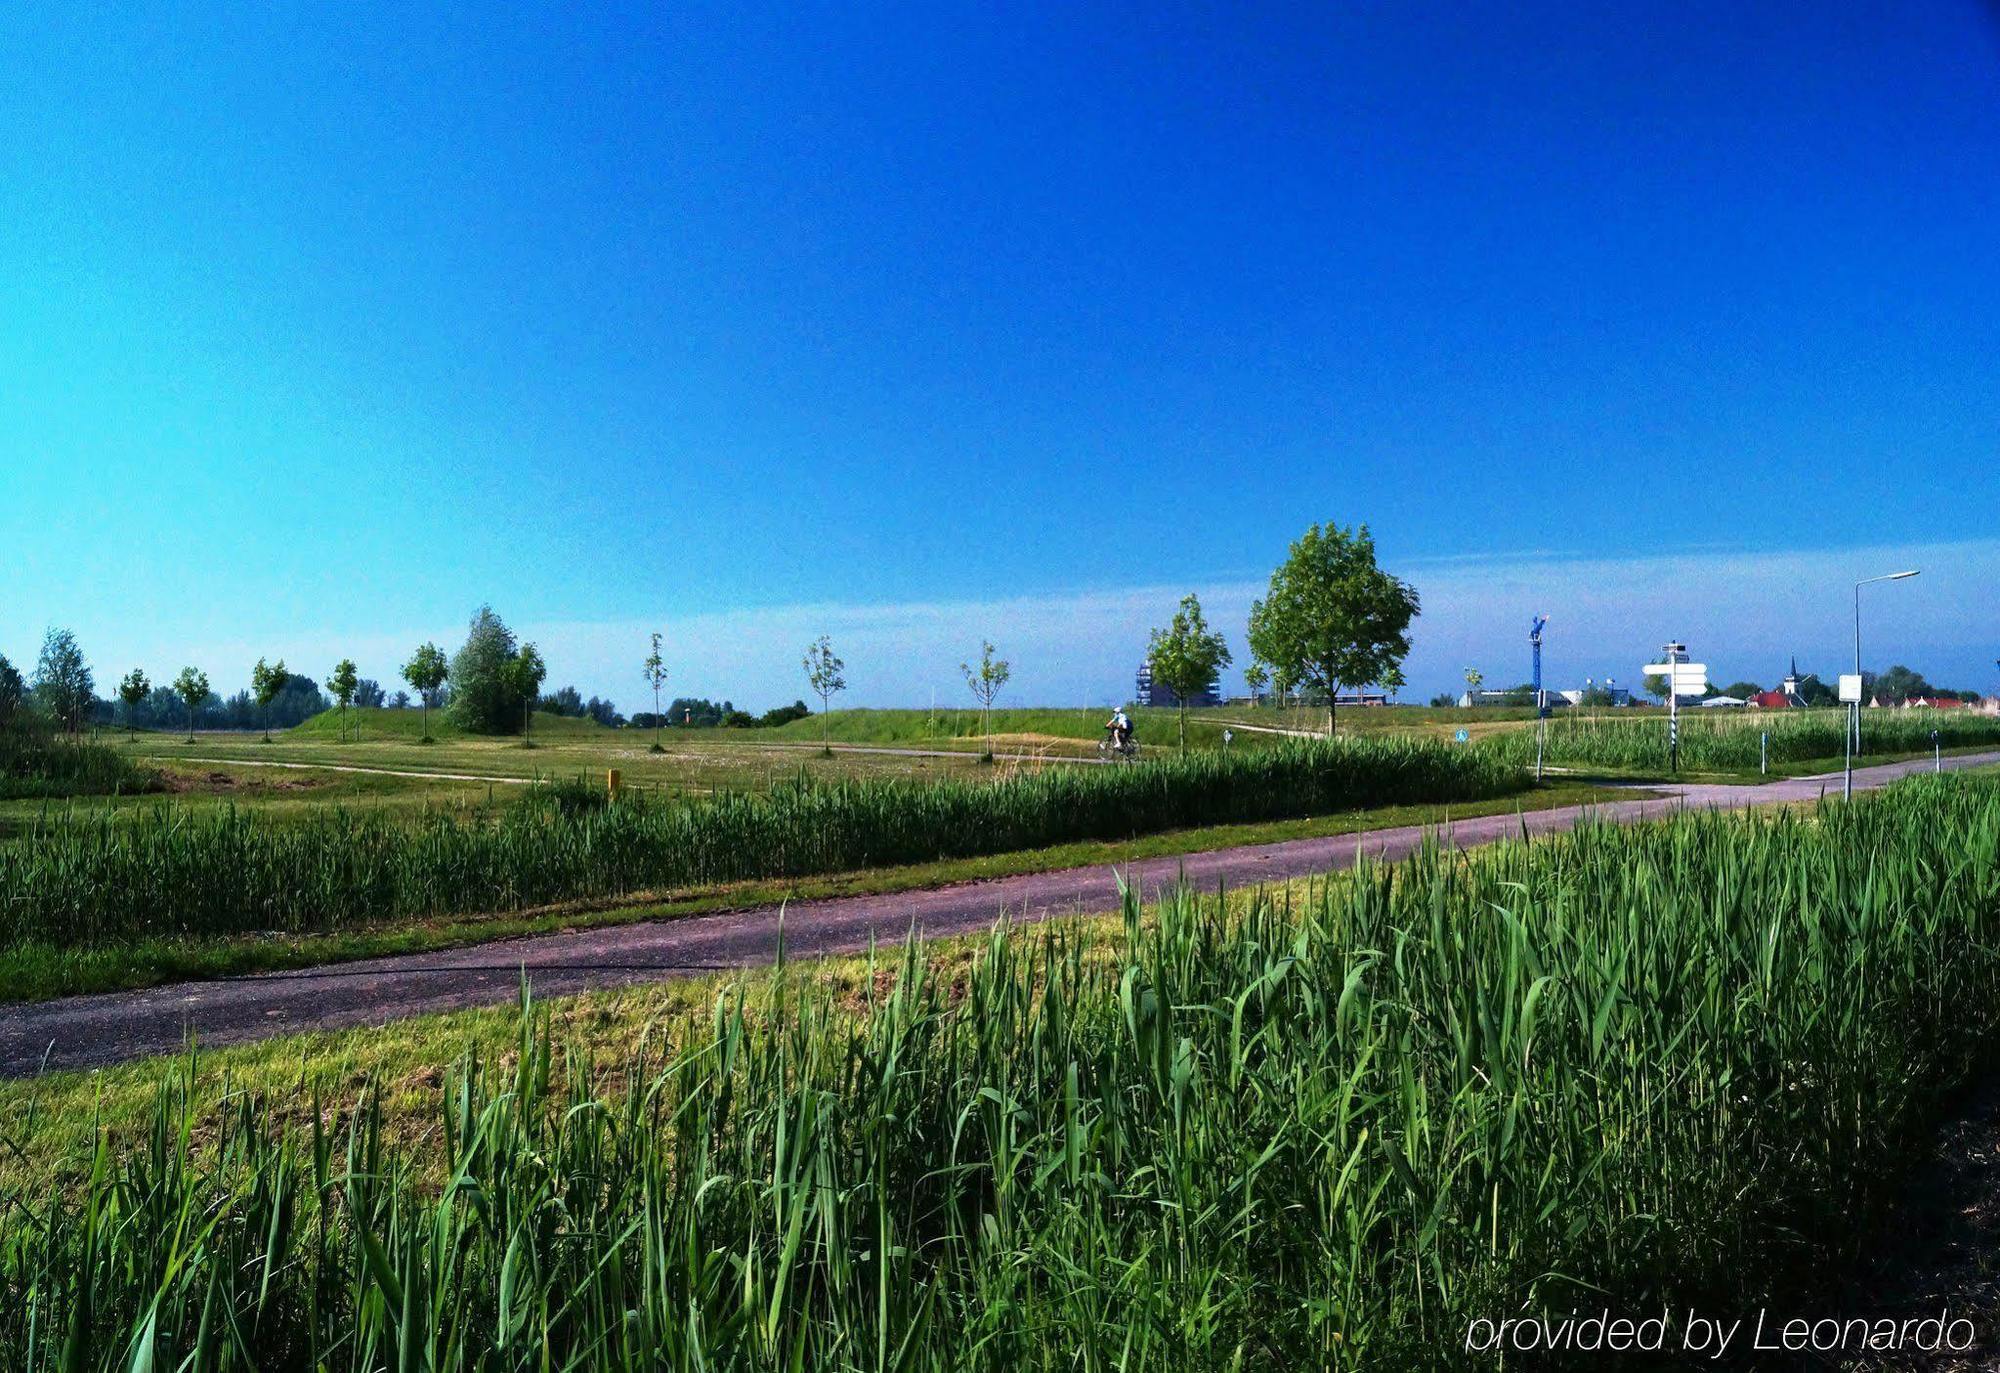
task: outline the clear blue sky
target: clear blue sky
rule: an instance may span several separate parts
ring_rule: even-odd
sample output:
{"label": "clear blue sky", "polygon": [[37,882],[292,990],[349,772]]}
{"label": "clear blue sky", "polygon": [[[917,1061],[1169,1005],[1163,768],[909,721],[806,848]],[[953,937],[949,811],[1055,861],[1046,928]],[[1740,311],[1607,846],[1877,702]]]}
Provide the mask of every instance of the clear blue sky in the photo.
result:
{"label": "clear blue sky", "polygon": [[[324,674],[344,644],[384,679],[411,638],[455,635],[480,600],[555,647],[552,676],[637,704],[637,627],[686,625],[673,687],[760,703],[797,695],[797,633],[816,624],[850,633],[857,700],[911,699],[990,635],[1015,643],[1025,697],[1108,697],[1180,589],[1241,598],[1309,521],[1370,522],[1389,562],[1427,592],[1411,688],[1440,690],[1468,657],[1509,678],[1530,611],[1592,626],[1565,664],[1626,675],[1668,633],[1738,653],[1719,673],[1773,676],[1772,655],[1838,663],[1846,581],[1919,544],[1962,570],[1884,593],[1885,654],[1991,689],[2000,445],[2000,8],[1948,0],[1932,5],[1389,6],[1026,8],[567,6],[512,19],[419,7],[187,18],[180,7],[10,18],[0,75],[0,652],[30,661],[46,624],[74,624],[105,681],[136,661],[159,675],[193,659],[233,686],[260,651]],[[1564,615],[1580,581],[1628,558],[1683,559],[1689,585],[1738,557],[1740,605],[1641,603]],[[1474,594],[1525,567],[1547,569],[1503,605]],[[1101,607],[1052,630],[1066,604]]]}

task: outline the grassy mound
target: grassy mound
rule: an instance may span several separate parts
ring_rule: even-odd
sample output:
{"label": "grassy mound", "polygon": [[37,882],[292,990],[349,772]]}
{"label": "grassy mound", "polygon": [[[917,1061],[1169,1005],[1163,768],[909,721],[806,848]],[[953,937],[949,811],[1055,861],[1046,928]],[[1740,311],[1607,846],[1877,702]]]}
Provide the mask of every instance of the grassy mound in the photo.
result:
{"label": "grassy mound", "polygon": [[[344,725],[338,708],[322,712],[275,737],[305,741],[338,740],[344,728],[365,740],[414,742],[423,735],[423,713],[418,710],[350,707]],[[594,720],[536,712],[533,718],[534,737],[573,739],[613,735]],[[447,712],[441,709],[429,712],[430,735],[437,740],[454,740],[511,737],[477,735],[460,730],[450,722]]]}

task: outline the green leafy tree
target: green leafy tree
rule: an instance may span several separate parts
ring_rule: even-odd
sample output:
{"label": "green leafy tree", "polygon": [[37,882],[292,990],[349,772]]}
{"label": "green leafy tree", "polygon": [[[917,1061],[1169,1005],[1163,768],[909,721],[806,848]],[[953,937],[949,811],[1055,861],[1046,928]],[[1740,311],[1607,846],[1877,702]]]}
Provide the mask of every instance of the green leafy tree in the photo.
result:
{"label": "green leafy tree", "polygon": [[341,735],[344,740],[346,735],[348,707],[354,699],[359,688],[359,680],[356,665],[351,659],[343,659],[337,665],[334,671],[325,684],[329,692],[334,696],[341,712]]}
{"label": "green leafy tree", "polygon": [[519,704],[525,745],[532,748],[532,714],[540,693],[540,688],[547,675],[547,668],[535,645],[529,643],[522,646],[506,667],[506,677],[510,688]]}
{"label": "green leafy tree", "polygon": [[466,643],[452,659],[450,670],[452,693],[449,711],[455,723],[467,732],[487,735],[512,733],[521,725],[521,701],[512,664],[518,653],[515,636],[489,606],[482,606],[470,622]]}
{"label": "green leafy tree", "polygon": [[1248,636],[1254,653],[1294,682],[1325,692],[1329,737],[1336,726],[1336,697],[1342,685],[1358,687],[1374,683],[1392,691],[1402,683],[1400,665],[1409,652],[1408,628],[1421,609],[1416,589],[1378,567],[1373,540],[1366,525],[1351,530],[1332,524],[1315,525],[1291,545],[1287,561],[1273,572],[1267,597],[1252,605]]}
{"label": "green leafy tree", "polygon": [[1646,694],[1664,702],[1669,692],[1669,680],[1666,674],[1648,674],[1643,678],[1642,687]]}
{"label": "green leafy tree", "polygon": [[1258,705],[1263,692],[1268,688],[1270,681],[1270,671],[1264,663],[1253,658],[1252,662],[1243,672],[1245,684],[1253,706]]}
{"label": "green leafy tree", "polygon": [[822,715],[823,756],[831,755],[828,719],[831,697],[845,689],[844,661],[835,654],[831,646],[829,636],[822,635],[808,647],[803,660],[803,665],[810,687],[822,701]]}
{"label": "green leafy tree", "polygon": [[269,665],[261,656],[252,670],[252,686],[254,697],[262,712],[264,729],[264,742],[270,742],[269,707],[286,688],[289,676],[283,659]]}
{"label": "green leafy tree", "polygon": [[422,709],[422,742],[432,742],[428,729],[428,712],[436,703],[437,695],[449,677],[450,667],[446,656],[438,646],[427,641],[417,649],[410,660],[402,666],[401,675],[418,694]]}
{"label": "green leafy tree", "polygon": [[1151,632],[1147,660],[1154,684],[1165,686],[1177,699],[1178,750],[1185,751],[1188,698],[1211,688],[1232,658],[1222,633],[1209,630],[1196,594],[1185,595],[1168,627]]}
{"label": "green leafy tree", "polygon": [[35,697],[55,720],[61,729],[72,734],[79,733],[88,721],[95,701],[94,677],[72,632],[66,629],[51,628],[46,633],[37,666],[33,687]]}
{"label": "green leafy tree", "polygon": [[644,678],[652,690],[655,704],[654,719],[655,740],[652,746],[653,752],[664,752],[660,741],[661,721],[660,699],[662,691],[668,679],[668,673],[662,653],[662,633],[654,632],[651,636],[651,650],[642,667]]}
{"label": "green leafy tree", "polygon": [[144,704],[151,691],[151,684],[143,670],[134,667],[118,684],[118,694],[124,706],[129,736],[136,737],[136,714],[140,706]]}
{"label": "green leafy tree", "polygon": [[1761,693],[1763,689],[1754,682],[1744,681],[1739,681],[1721,689],[1721,694],[1746,700]]}
{"label": "green leafy tree", "polygon": [[1468,666],[1463,671],[1463,676],[1467,686],[1467,696],[1468,704],[1477,704],[1477,696],[1484,681],[1483,672],[1475,667]]}
{"label": "green leafy tree", "polygon": [[9,725],[19,711],[26,694],[26,685],[21,674],[4,655],[0,655],[0,728]]}
{"label": "green leafy tree", "polygon": [[173,684],[172,691],[185,705],[188,721],[188,739],[191,743],[194,738],[196,712],[210,695],[210,683],[206,674],[191,666],[183,668]]}
{"label": "green leafy tree", "polygon": [[1007,661],[995,659],[995,646],[982,640],[982,651],[978,664],[962,663],[961,668],[970,689],[982,707],[982,727],[985,749],[984,757],[989,760],[993,757],[991,738],[991,712],[994,700],[1011,676],[1011,666]]}

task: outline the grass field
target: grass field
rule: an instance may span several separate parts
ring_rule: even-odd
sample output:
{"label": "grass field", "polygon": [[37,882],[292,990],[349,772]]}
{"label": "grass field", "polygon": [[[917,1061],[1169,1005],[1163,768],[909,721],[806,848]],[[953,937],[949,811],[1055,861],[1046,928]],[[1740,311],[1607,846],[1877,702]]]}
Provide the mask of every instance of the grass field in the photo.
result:
{"label": "grass field", "polygon": [[612,806],[596,785],[521,788],[496,814],[435,809],[414,822],[379,813],[323,807],[280,826],[254,811],[157,805],[120,816],[104,813],[37,817],[12,843],[0,844],[0,966],[18,986],[65,981],[77,957],[101,967],[104,950],[169,943],[326,935],[442,916],[509,913],[557,903],[636,901],[737,882],[805,877],[1039,849],[1084,840],[1118,840],[1170,830],[1404,806],[1488,800],[1525,790],[1524,774],[1477,752],[1402,740],[1340,740],[1229,754],[1209,750],[1131,767],[1059,766],[964,782],[799,779],[767,791],[698,796],[632,794]]}
{"label": "grass field", "polygon": [[[1027,1368],[1460,1368],[1467,1320],[1499,1312],[1801,1301],[1828,1290],[1893,1187],[1907,1145],[1985,1055],[2000,1012],[2000,784],[1953,777],[1907,783],[1862,804],[1750,818],[1701,815],[1452,857],[1435,853],[1312,889],[1220,900],[1191,892],[1118,923],[1001,931],[977,947],[804,975],[586,1000],[556,1015],[428,1022],[415,1058],[342,1039],[382,1077],[325,1078],[304,1041],[198,1070],[121,1070],[104,1096],[80,1079],[0,1089],[0,1129],[48,1154],[61,1129],[79,1141],[63,1187],[23,1176],[0,1201],[0,1343],[27,1363],[173,1367],[230,1353],[242,1366],[523,1366]],[[436,1064],[454,1023],[481,1048],[448,1070]]]}
{"label": "grass field", "polygon": [[[1775,767],[1815,762],[1836,763],[1843,757],[1848,717],[1843,709],[1766,711],[1681,711],[1679,726],[1681,770],[1749,775],[1758,771],[1763,737],[1768,735],[1768,757]],[[1668,724],[1661,714],[1635,719],[1622,712],[1595,714],[1565,712],[1552,717],[1546,727],[1546,761],[1553,765],[1660,775],[1668,770]],[[1862,762],[1929,752],[1935,730],[1945,751],[2000,746],[2000,719],[1961,710],[1865,710],[1862,715]],[[1517,765],[1532,765],[1535,747],[1532,725],[1485,738],[1480,745]]]}

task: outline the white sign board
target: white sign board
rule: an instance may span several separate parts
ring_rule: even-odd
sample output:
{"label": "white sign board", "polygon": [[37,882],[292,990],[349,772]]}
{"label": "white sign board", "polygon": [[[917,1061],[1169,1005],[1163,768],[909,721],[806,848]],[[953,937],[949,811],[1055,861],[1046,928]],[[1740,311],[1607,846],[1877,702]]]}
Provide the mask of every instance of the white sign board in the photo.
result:
{"label": "white sign board", "polygon": [[1650,676],[1667,676],[1671,672],[1671,684],[1673,692],[1676,696],[1706,695],[1708,672],[1706,664],[1681,662],[1670,665],[1662,663],[1645,665],[1643,672]]}
{"label": "white sign board", "polygon": [[1841,674],[1838,679],[1838,700],[1842,703],[1859,703],[1862,699],[1862,677],[1857,674]]}

